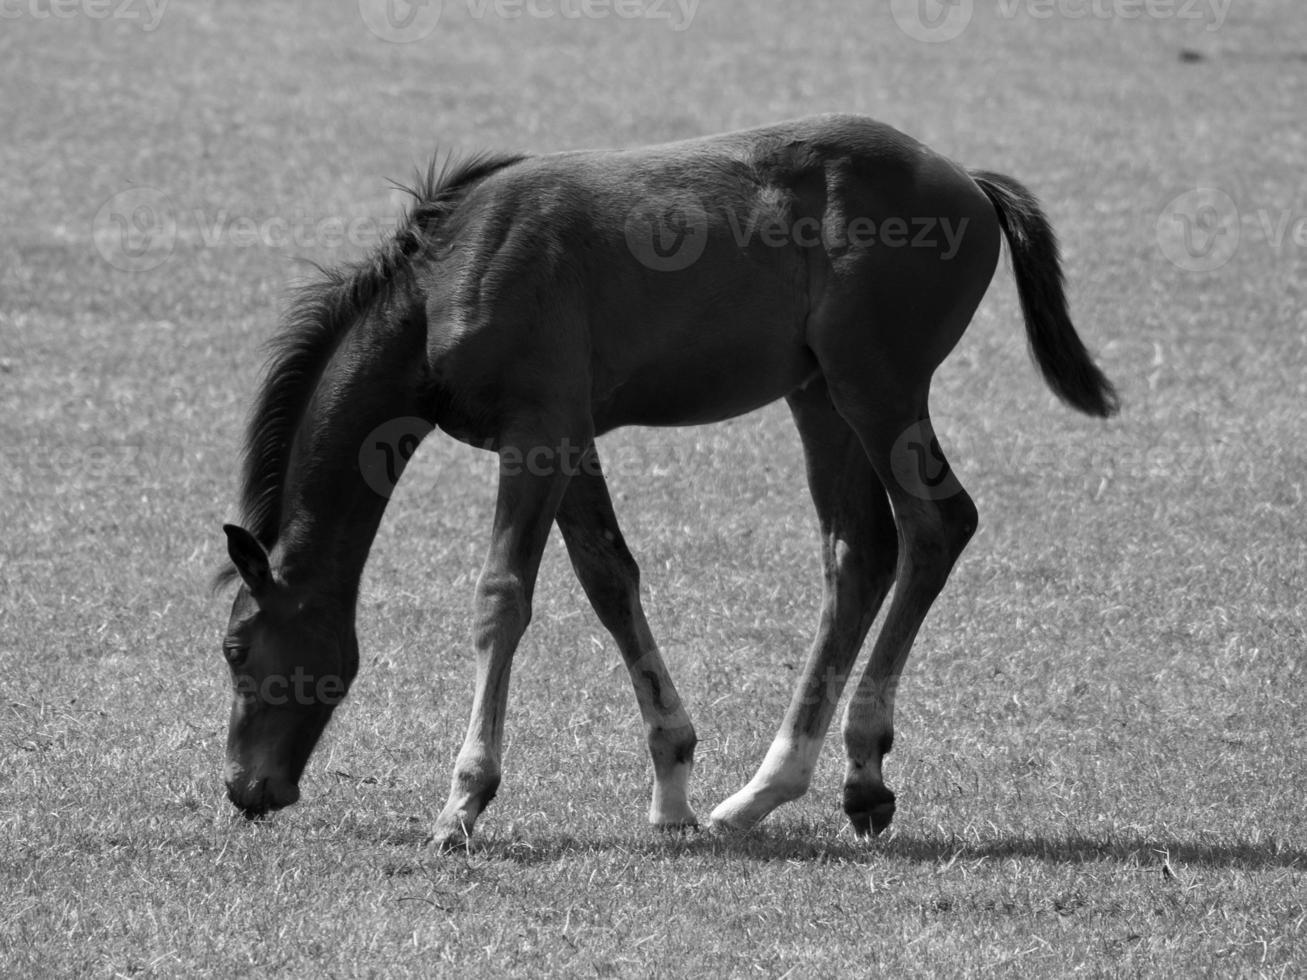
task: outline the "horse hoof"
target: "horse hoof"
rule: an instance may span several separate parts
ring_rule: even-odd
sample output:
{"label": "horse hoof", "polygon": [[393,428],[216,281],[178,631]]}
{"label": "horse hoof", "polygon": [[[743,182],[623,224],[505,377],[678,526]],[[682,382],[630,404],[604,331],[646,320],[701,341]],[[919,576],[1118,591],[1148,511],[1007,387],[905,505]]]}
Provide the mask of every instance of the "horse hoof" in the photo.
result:
{"label": "horse hoof", "polygon": [[697,819],[692,817],[686,820],[662,822],[653,825],[654,829],[660,833],[670,836],[684,836],[701,830]]}
{"label": "horse hoof", "polygon": [[699,822],[694,812],[687,807],[682,807],[678,813],[674,811],[656,815],[650,813],[650,825],[656,830],[661,832],[676,833],[699,829]]}
{"label": "horse hoof", "polygon": [[870,817],[873,835],[879,835],[890,825],[896,810],[896,803],[892,800],[874,808],[871,812]]}
{"label": "horse hoof", "polygon": [[869,788],[846,787],[844,791],[844,809],[857,837],[877,836],[891,824],[896,808],[896,798],[892,791],[882,786]]}
{"label": "horse hoof", "polygon": [[741,834],[752,830],[758,824],[728,819],[714,815],[708,822],[706,829],[709,833],[720,836]]}
{"label": "horse hoof", "polygon": [[460,822],[452,827],[441,819],[436,825],[429,843],[437,849],[439,854],[448,854],[467,849],[471,835],[471,828]]}
{"label": "horse hoof", "polygon": [[468,836],[460,832],[449,834],[437,834],[433,836],[430,842],[440,854],[444,855],[466,850],[469,842]]}

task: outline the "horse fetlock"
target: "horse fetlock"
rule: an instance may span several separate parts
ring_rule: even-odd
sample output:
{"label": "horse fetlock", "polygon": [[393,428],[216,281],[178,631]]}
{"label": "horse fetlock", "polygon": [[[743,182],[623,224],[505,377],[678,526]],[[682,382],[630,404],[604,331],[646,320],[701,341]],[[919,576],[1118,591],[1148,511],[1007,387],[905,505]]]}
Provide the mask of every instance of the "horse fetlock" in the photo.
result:
{"label": "horse fetlock", "polygon": [[[871,725],[859,725],[851,719],[846,725],[843,734],[847,758],[846,773],[846,782],[880,781],[884,757],[888,755],[893,747],[894,735],[893,725],[879,719]],[[887,697],[885,692],[878,693],[874,702],[883,718],[892,712],[892,686],[897,682],[889,681],[890,689]]]}
{"label": "horse fetlock", "polygon": [[651,727],[647,730],[646,739],[656,772],[660,774],[671,772],[679,768],[692,766],[697,740],[697,736],[692,726],[687,724],[673,728]]}
{"label": "horse fetlock", "polygon": [[661,829],[672,829],[698,825],[698,820],[688,804],[688,786],[693,767],[693,754],[695,743],[693,729],[687,727],[672,730],[656,729],[649,731],[648,740],[655,771],[655,780],[649,814],[649,823]]}
{"label": "horse fetlock", "polygon": [[465,801],[465,805],[475,805],[477,814],[494,799],[500,785],[501,773],[498,763],[485,757],[468,757],[459,759],[455,767],[451,796],[451,803],[454,799]]}

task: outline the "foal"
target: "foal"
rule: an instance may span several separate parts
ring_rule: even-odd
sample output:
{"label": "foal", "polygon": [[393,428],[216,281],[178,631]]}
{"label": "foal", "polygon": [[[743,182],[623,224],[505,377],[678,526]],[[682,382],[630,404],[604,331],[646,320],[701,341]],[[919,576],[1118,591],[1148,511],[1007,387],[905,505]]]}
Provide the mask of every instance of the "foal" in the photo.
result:
{"label": "foal", "polygon": [[[858,835],[884,830],[895,810],[881,767],[892,744],[896,686],[918,628],[977,524],[977,511],[941,453],[927,411],[931,375],[959,340],[992,279],[1003,237],[1007,238],[1033,357],[1051,388],[1071,407],[1101,417],[1116,410],[1116,393],[1086,352],[1068,317],[1055,238],[1034,197],[1008,176],[965,170],[890,127],[864,118],[832,115],[649,148],[477,158],[416,188],[416,202],[393,236],[363,264],[327,274],[302,292],[283,326],[250,423],[243,471],[242,526],[228,525],[229,577],[240,578],[224,648],[235,686],[225,773],[231,801],[251,817],[295,802],[306,761],[358,668],[355,612],[360,576],[392,487],[418,440],[432,428],[500,454],[499,485],[489,553],[477,583],[473,642],[477,674],[470,723],[434,835],[442,848],[463,843],[498,788],[511,659],[530,617],[533,588],[551,524],[558,522],[579,581],[624,657],[643,718],[655,773],[650,822],[666,829],[696,824],[686,791],[697,737],[640,607],[638,569],[621,535],[593,440],[623,425],[685,425],[719,421],[785,397],[800,433],[821,532],[825,594],[818,631],[780,729],[752,781],[712,811],[713,825],[743,829],[806,791],[841,689],[891,585],[895,596],[844,718],[844,808]],[[366,461],[377,445],[393,452],[385,475]]]}

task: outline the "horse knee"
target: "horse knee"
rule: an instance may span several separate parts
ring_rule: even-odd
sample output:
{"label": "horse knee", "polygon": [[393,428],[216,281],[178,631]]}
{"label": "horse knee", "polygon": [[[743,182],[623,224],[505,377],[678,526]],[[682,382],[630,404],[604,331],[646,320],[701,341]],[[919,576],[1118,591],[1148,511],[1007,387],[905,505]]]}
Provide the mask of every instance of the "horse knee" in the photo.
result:
{"label": "horse knee", "polygon": [[483,574],[478,581],[476,591],[476,642],[479,647],[484,646],[503,633],[507,633],[515,641],[524,633],[531,619],[531,599],[525,584],[518,576],[509,574],[499,575]]}

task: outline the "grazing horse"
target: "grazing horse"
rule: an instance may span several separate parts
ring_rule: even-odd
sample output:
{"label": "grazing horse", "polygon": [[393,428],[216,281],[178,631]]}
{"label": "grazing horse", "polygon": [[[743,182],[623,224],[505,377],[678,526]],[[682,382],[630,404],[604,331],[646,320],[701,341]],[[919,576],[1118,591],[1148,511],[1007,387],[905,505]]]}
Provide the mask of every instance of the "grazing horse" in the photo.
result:
{"label": "grazing horse", "polygon": [[[847,761],[842,804],[858,836],[885,829],[896,807],[881,770],[892,744],[895,691],[914,637],[977,524],[977,510],[943,457],[929,420],[931,375],[960,339],[992,278],[1006,237],[1033,357],[1052,390],[1072,408],[1100,417],[1116,411],[1116,393],[1085,350],[1069,319],[1055,237],[1034,196],[1009,176],[969,172],[887,125],[856,116],[828,115],[711,137],[631,150],[481,157],[424,178],[396,232],[366,260],[305,287],[287,314],[252,414],[244,457],[241,525],[225,526],[230,562],[218,580],[241,579],[223,647],[235,688],[224,772],[231,801],[249,817],[294,803],[306,761],[357,671],[356,607],[361,574],[395,479],[418,441],[433,428],[499,455],[499,481],[489,552],[475,589],[475,686],[470,721],[434,837],[443,849],[463,844],[498,788],[510,667],[528,621],[542,550],[556,521],[587,597],[622,653],[642,715],[655,775],[649,820],[662,829],[696,825],[687,792],[696,734],[642,612],[637,565],[622,538],[594,443],[598,435],[622,426],[714,423],[785,397],[800,433],[820,529],[825,593],[817,634],[778,732],[752,781],[712,811],[714,826],[745,829],[807,790],[843,685],[892,585],[894,598],[842,722]],[[371,461],[374,447],[388,451],[383,473]]]}

